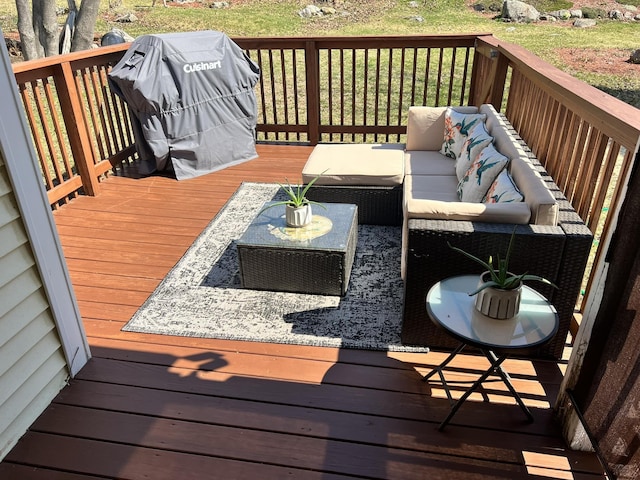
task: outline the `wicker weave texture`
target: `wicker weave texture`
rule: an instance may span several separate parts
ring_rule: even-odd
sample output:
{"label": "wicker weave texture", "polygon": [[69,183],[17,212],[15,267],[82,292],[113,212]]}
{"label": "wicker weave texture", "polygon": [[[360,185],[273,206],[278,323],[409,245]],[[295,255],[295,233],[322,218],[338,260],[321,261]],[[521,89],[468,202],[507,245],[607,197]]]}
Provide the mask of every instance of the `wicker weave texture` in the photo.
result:
{"label": "wicker weave texture", "polygon": [[238,244],[238,253],[242,285],[245,288],[260,290],[282,291],[313,294],[343,296],[347,291],[357,243],[357,219],[355,215],[346,240],[347,249],[342,251],[333,251],[295,248],[242,245]]}
{"label": "wicker weave texture", "polygon": [[341,186],[319,185],[311,186],[306,197],[317,202],[354,204],[358,206],[358,224],[399,226],[402,222],[402,186],[389,187],[377,186]]}
{"label": "wicker weave texture", "polygon": [[[440,280],[456,275],[482,273],[482,267],[451,249],[450,244],[485,259],[497,253],[505,255],[514,225],[431,220],[409,220],[409,246],[405,284],[405,296],[402,341],[406,344],[448,349],[455,347],[458,343],[430,321],[425,308],[425,299],[430,288]],[[543,276],[553,281],[558,278],[566,238],[560,227],[544,227],[529,225],[518,226],[509,269],[515,272],[528,272]],[[554,288],[532,281],[530,285],[548,298],[552,298]],[[539,355],[552,356],[556,345],[547,345]]]}

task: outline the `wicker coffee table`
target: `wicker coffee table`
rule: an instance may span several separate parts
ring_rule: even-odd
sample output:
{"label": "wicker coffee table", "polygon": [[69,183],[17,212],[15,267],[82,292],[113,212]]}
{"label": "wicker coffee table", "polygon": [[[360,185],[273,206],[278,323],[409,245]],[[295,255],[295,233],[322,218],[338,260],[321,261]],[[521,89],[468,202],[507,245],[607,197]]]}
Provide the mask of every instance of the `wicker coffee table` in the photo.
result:
{"label": "wicker coffee table", "polygon": [[281,291],[325,295],[344,295],[348,287],[357,241],[357,206],[350,204],[327,203],[325,209],[314,205],[313,223],[305,227],[297,228],[286,227],[284,216],[284,206],[275,206],[258,215],[236,243],[239,260],[242,286],[249,289]]}

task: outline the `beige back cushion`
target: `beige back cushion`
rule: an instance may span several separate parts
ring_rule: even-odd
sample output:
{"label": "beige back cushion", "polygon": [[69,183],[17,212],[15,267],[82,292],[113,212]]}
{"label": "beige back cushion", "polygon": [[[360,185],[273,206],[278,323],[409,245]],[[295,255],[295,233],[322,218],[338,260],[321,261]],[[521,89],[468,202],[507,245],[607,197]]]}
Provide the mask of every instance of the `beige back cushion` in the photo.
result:
{"label": "beige back cushion", "polygon": [[[406,150],[426,150],[439,151],[444,140],[444,130],[445,126],[444,113],[448,107],[434,107],[410,106],[408,114],[407,127]],[[477,107],[462,107],[453,107],[456,111],[464,113],[478,113]]]}
{"label": "beige back cushion", "polygon": [[510,172],[518,188],[525,197],[525,202],[529,205],[531,212],[530,224],[557,226],[559,208],[555,198],[540,175],[531,163],[525,151],[517,140],[509,131],[505,122],[492,105],[485,104],[480,107],[480,112],[487,115],[486,123],[487,129],[494,139],[494,145],[502,154],[508,156],[511,160],[509,167]]}

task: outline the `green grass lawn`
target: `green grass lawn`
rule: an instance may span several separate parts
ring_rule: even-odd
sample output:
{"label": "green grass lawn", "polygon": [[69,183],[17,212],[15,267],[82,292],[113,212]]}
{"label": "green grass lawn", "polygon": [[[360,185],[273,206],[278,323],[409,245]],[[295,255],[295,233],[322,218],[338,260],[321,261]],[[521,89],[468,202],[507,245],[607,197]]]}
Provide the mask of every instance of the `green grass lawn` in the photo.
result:
{"label": "green grass lawn", "polygon": [[[640,108],[640,67],[631,66],[629,72],[610,74],[597,74],[585,69],[567,66],[559,51],[567,48],[590,50],[616,49],[631,52],[640,46],[640,22],[626,22],[599,20],[597,27],[586,29],[572,28],[568,22],[540,22],[533,24],[511,24],[492,18],[493,14],[476,13],[465,0],[416,0],[417,8],[411,8],[409,0],[345,0],[337,2],[338,15],[321,18],[303,19],[296,13],[313,0],[228,0],[229,7],[222,9],[209,8],[210,2],[197,2],[164,8],[160,0],[152,7],[152,0],[110,0],[101,4],[101,11],[96,27],[96,36],[100,36],[114,27],[122,29],[134,37],[142,34],[211,29],[222,31],[231,36],[278,36],[339,35],[356,36],[393,34],[490,33],[503,40],[523,46],[540,57],[579,78]],[[15,32],[17,21],[16,8],[13,0],[0,0],[0,25],[4,32]],[[534,0],[540,11],[571,7],[571,3],[565,0]],[[139,21],[132,23],[121,23],[114,21],[126,13],[134,13]],[[630,0],[623,3],[640,3],[640,0]],[[57,0],[62,9],[67,2]],[[58,17],[63,24],[65,16]]]}

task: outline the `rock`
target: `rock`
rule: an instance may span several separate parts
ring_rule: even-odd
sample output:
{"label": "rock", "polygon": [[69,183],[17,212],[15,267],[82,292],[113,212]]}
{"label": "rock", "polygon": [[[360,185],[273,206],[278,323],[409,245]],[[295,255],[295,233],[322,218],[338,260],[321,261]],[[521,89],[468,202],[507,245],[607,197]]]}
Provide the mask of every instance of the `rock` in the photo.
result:
{"label": "rock", "polygon": [[116,22],[121,23],[130,23],[137,22],[138,18],[132,13],[128,13],[124,15],[115,19]]}
{"label": "rock", "polygon": [[581,28],[586,28],[593,27],[597,24],[595,19],[585,18],[581,18],[583,19],[576,19],[574,23],[573,24],[574,27]]}
{"label": "rock", "polygon": [[623,13],[619,10],[611,10],[610,12],[609,10],[608,17],[611,19],[617,20],[621,20],[624,18]]}
{"label": "rock", "polygon": [[221,1],[223,2],[212,2],[214,3],[210,4],[210,8],[219,9],[221,9],[229,7],[229,3],[225,1]]}
{"label": "rock", "polygon": [[635,64],[640,64],[640,49],[638,49],[631,53],[630,59],[629,57],[629,62]]}
{"label": "rock", "polygon": [[486,10],[486,8],[483,4],[479,3],[475,4],[473,6],[474,11],[478,12],[482,12]]}
{"label": "rock", "polygon": [[636,12],[638,11],[638,7],[637,7],[633,5],[623,5],[620,7],[627,11]]}
{"label": "rock", "polygon": [[540,14],[533,6],[517,0],[507,0],[503,3],[502,14],[502,18],[514,22],[525,23],[538,21]]}
{"label": "rock", "polygon": [[582,18],[588,18],[592,19],[601,18],[605,18],[607,13],[603,10],[598,8],[583,7],[582,10]]}
{"label": "rock", "polygon": [[567,20],[571,18],[571,14],[569,10],[557,10],[559,11],[555,11],[548,13],[551,15],[556,18],[560,20]]}
{"label": "rock", "polygon": [[578,9],[573,9],[575,10],[570,10],[570,14],[571,18],[582,18],[583,16],[582,10]]}
{"label": "rock", "polygon": [[323,15],[335,15],[337,12],[335,8],[331,7],[321,7],[321,11]]}
{"label": "rock", "polygon": [[419,8],[418,2],[416,1],[410,1],[408,5],[410,9],[411,8]]}
{"label": "rock", "polygon": [[623,19],[627,21],[632,21],[634,18],[634,14],[631,12],[624,12]]}
{"label": "rock", "polygon": [[308,5],[303,9],[298,12],[298,16],[305,18],[318,17],[323,15],[321,9],[318,7],[314,5]]}

